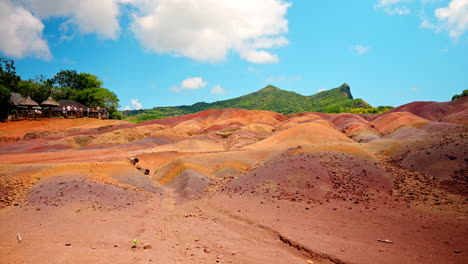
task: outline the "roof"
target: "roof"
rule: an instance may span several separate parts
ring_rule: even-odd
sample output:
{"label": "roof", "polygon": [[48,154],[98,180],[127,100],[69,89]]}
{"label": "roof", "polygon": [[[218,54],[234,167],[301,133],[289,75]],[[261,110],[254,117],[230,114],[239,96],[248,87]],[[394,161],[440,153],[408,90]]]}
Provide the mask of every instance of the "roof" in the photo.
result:
{"label": "roof", "polygon": [[60,108],[61,110],[63,106],[64,107],[66,108],[68,106],[72,107],[75,106],[79,109],[79,108],[83,108],[83,110],[87,109],[88,107],[84,105],[73,100],[62,100],[59,102]]}
{"label": "roof", "polygon": [[59,106],[59,102],[58,104],[52,97],[49,97],[47,100],[41,103],[42,106]]}
{"label": "roof", "polygon": [[38,106],[40,105],[29,97],[31,96],[28,96],[28,98],[19,103],[18,106]]}
{"label": "roof", "polygon": [[10,98],[10,102],[16,106],[19,106],[17,105],[26,99],[21,95],[18,93],[13,93],[12,91]]}

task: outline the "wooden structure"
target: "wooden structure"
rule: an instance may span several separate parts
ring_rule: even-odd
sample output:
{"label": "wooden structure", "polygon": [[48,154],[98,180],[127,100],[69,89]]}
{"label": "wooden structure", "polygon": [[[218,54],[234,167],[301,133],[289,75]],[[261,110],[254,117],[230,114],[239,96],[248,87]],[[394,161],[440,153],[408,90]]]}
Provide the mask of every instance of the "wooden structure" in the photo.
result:
{"label": "wooden structure", "polygon": [[26,99],[17,93],[11,93],[10,102],[14,106],[13,114],[9,120],[16,120],[40,118],[74,118],[89,117],[103,119],[109,118],[109,115],[106,109],[98,107],[97,109],[91,108],[72,100],[62,100],[58,103],[50,97],[40,105],[29,97]]}
{"label": "wooden structure", "polygon": [[61,105],[51,98],[50,96],[46,101],[42,102],[41,105],[43,109],[43,116],[52,117],[60,117],[61,115],[61,111],[57,111],[55,108],[60,106]]}
{"label": "wooden structure", "polygon": [[33,118],[40,117],[42,114],[40,105],[28,96],[27,98],[18,104],[17,113],[18,114],[23,117],[28,118]]}

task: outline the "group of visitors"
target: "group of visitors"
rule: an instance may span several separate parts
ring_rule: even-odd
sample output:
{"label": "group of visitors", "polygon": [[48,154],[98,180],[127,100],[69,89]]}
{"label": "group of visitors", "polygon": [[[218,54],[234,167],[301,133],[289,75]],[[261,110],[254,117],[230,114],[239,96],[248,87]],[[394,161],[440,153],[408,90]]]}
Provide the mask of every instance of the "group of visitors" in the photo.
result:
{"label": "group of visitors", "polygon": [[64,106],[62,107],[62,111],[64,116],[94,116],[100,118],[101,116],[105,116],[106,112],[106,109],[98,106],[96,109],[87,107],[88,108],[84,109],[81,107],[79,108],[73,105],[67,105],[69,106]]}

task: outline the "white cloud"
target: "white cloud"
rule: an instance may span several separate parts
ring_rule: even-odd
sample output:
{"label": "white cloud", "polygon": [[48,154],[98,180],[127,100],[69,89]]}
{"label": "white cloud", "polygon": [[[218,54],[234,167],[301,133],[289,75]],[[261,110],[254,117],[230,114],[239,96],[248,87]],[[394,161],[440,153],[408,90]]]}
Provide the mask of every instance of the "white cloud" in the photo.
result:
{"label": "white cloud", "polygon": [[126,107],[122,110],[126,111],[131,110],[130,106],[124,106]]}
{"label": "white cloud", "polygon": [[194,90],[199,89],[205,87],[208,83],[204,81],[202,77],[191,77],[193,78],[188,78],[182,81],[180,85],[171,87],[169,89],[174,92],[180,92],[184,90]]}
{"label": "white cloud", "polygon": [[387,14],[394,15],[405,15],[410,14],[410,9],[407,7],[401,4],[408,1],[409,0],[379,0],[377,5],[376,3],[375,8],[383,9]]}
{"label": "white cloud", "polygon": [[41,58],[47,60],[51,59],[52,55],[48,47],[47,42],[43,37],[44,24],[36,17],[31,12],[20,6],[15,6],[10,0],[1,0],[0,5],[0,51],[6,55],[16,58],[22,58],[26,56],[31,56]]}
{"label": "white cloud", "polygon": [[227,92],[224,88],[219,85],[216,85],[211,89],[210,93],[215,95],[219,95],[224,94]]}
{"label": "white cloud", "polygon": [[287,45],[288,41],[284,36],[288,31],[288,22],[285,16],[291,4],[282,0],[240,0],[234,1],[228,0],[134,0],[138,10],[135,14],[132,27],[136,36],[147,50],[161,54],[171,54],[177,56],[188,57],[200,61],[207,61],[211,62],[222,61],[231,50],[239,54],[241,58],[254,63],[276,63],[280,60],[277,55],[271,53],[265,49],[277,48]]}
{"label": "white cloud", "polygon": [[462,35],[468,28],[468,0],[452,0],[448,5],[448,6],[443,8],[439,8],[435,10],[435,15],[437,19],[442,23],[441,28],[448,31],[450,36],[455,39]]}
{"label": "white cloud", "polygon": [[118,19],[120,12],[120,3],[127,3],[132,1],[114,0],[79,0],[19,0],[30,10],[41,19],[45,19],[53,17],[64,17],[68,19],[60,27],[64,34],[70,34],[69,30],[72,30],[72,25],[76,26],[81,34],[95,33],[99,36],[104,38],[115,39],[119,36],[120,28]]}
{"label": "white cloud", "polygon": [[317,90],[319,91],[317,92],[322,92],[327,90],[322,88]]}
{"label": "white cloud", "polygon": [[183,80],[181,83],[181,88],[184,89],[192,90],[201,88],[206,86],[207,84],[207,82],[203,81],[204,80],[200,77],[194,77]]}
{"label": "white cloud", "polygon": [[360,55],[362,55],[366,53],[367,51],[368,53],[369,48],[368,46],[356,45],[352,48]]}
{"label": "white cloud", "polygon": [[253,63],[257,63],[261,64],[266,63],[276,63],[280,62],[278,56],[262,50],[244,50],[239,52],[241,58]]}
{"label": "white cloud", "polygon": [[133,106],[134,104],[135,110],[141,110],[143,106],[142,105],[139,101],[138,99],[131,99],[131,101],[130,101]]}

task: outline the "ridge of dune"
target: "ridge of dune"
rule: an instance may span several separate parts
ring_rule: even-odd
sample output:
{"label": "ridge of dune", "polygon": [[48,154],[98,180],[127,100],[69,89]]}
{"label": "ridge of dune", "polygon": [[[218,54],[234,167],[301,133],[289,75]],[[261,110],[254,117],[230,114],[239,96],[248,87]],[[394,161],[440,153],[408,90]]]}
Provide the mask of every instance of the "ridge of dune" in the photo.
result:
{"label": "ridge of dune", "polygon": [[457,119],[446,118],[445,121],[457,123],[462,122],[466,122],[466,118],[468,115],[468,97],[462,97],[456,100],[445,102],[421,101],[413,102],[397,107],[383,114],[388,114],[396,112],[409,112],[413,114],[421,117],[428,120],[433,121],[439,121],[444,120],[445,117],[452,115],[459,115],[462,117]]}
{"label": "ridge of dune", "polygon": [[322,120],[316,120],[305,123],[301,123],[280,132],[264,140],[251,145],[245,147],[251,149],[272,148],[283,148],[326,142],[355,142],[334,128],[328,121]]}
{"label": "ridge of dune", "polygon": [[[467,216],[466,151],[468,147],[466,104],[458,101],[445,104],[413,104],[398,111],[375,115],[308,113],[284,115],[266,111],[251,111],[239,109],[211,110],[194,114],[136,124],[106,120],[64,120],[24,121],[1,124],[0,175],[0,258],[11,264],[28,263],[47,264],[53,258],[75,263],[191,262],[198,263],[359,263],[465,263]],[[445,108],[424,118],[417,111]],[[25,239],[18,244],[18,233]],[[133,246],[132,239],[142,241]]]}
{"label": "ridge of dune", "polygon": [[419,127],[431,121],[428,120],[413,114],[409,112],[394,112],[379,116],[370,122],[370,125],[376,129],[380,134],[386,135],[390,134],[394,132],[398,129],[406,126],[413,127]]}

